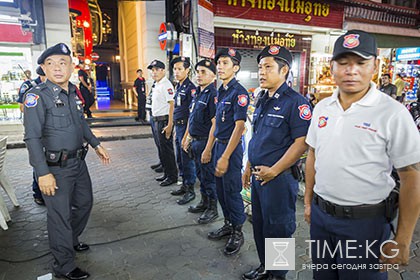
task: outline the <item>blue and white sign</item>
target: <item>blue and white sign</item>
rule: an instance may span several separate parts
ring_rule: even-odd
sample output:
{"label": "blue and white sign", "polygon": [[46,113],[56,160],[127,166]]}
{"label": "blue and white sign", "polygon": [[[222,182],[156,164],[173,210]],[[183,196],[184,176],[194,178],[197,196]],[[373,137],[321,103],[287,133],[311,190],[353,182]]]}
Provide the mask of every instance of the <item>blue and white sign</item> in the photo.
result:
{"label": "blue and white sign", "polygon": [[396,60],[399,61],[415,60],[419,60],[420,58],[420,47],[413,47],[411,48],[398,48],[396,51]]}

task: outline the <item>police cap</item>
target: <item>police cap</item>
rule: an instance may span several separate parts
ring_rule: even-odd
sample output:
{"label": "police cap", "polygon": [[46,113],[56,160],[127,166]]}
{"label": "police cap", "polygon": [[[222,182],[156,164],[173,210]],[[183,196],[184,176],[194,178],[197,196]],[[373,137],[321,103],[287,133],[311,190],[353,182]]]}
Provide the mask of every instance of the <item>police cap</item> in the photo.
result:
{"label": "police cap", "polygon": [[267,57],[272,57],[276,59],[282,60],[284,62],[290,67],[292,63],[293,59],[292,55],[291,55],[290,51],[285,48],[278,45],[271,45],[267,46],[258,54],[257,59],[258,64],[262,58]]}
{"label": "police cap", "polygon": [[152,69],[154,67],[158,68],[165,69],[165,64],[162,62],[158,60],[153,60],[147,68],[148,69]]}
{"label": "police cap", "polygon": [[171,61],[171,67],[174,67],[175,64],[179,62],[182,62],[185,68],[189,68],[191,64],[190,63],[190,59],[188,57],[180,56],[178,57],[177,57]]}
{"label": "police cap", "polygon": [[229,57],[233,60],[236,60],[239,64],[241,61],[241,57],[240,53],[236,50],[232,48],[223,48],[219,49],[215,57],[215,61],[217,64],[218,59],[221,57]]}
{"label": "police cap", "polygon": [[212,61],[205,59],[202,60],[196,64],[195,69],[196,71],[199,65],[200,66],[207,68],[213,72],[215,75],[216,73],[216,66]]}
{"label": "police cap", "polygon": [[335,60],[341,56],[347,53],[353,53],[365,59],[369,59],[377,56],[377,45],[375,37],[368,33],[360,30],[349,30],[348,32],[340,36],[336,41],[334,45],[333,55],[332,60]]}
{"label": "police cap", "polygon": [[45,76],[45,74],[42,68],[40,67],[42,66],[38,66],[36,70],[36,73],[40,76]]}
{"label": "police cap", "polygon": [[66,55],[70,57],[71,57],[71,52],[67,45],[63,43],[59,43],[45,50],[38,59],[37,62],[39,64],[43,64],[45,60],[46,59],[51,56],[54,55]]}

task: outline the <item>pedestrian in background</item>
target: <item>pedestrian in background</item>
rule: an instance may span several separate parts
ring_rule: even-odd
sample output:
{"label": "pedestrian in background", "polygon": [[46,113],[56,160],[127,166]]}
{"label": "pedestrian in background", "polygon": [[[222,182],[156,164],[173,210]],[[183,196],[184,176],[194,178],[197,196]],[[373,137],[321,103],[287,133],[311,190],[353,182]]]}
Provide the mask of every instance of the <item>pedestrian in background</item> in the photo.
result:
{"label": "pedestrian in background", "polygon": [[405,82],[402,74],[401,73],[397,73],[396,75],[397,79],[394,82],[394,84],[397,88],[397,98],[396,100],[402,103],[404,100],[404,94]]}
{"label": "pedestrian in background", "polygon": [[[310,222],[312,260],[314,265],[328,266],[326,270],[313,270],[314,279],[387,279],[387,272],[378,271],[381,264],[392,264],[407,265],[410,257],[410,246],[414,229],[420,213],[420,136],[407,109],[390,97],[380,93],[371,79],[379,67],[376,39],[370,34],[359,30],[350,30],[345,34],[339,37],[335,43],[331,65],[333,77],[338,87],[331,96],[319,102],[315,108],[306,141],[310,147],[306,163],[305,220]],[[396,206],[394,192],[395,183],[391,176],[393,165],[396,169],[400,178],[398,227],[393,241],[389,243],[392,215]],[[317,249],[326,247],[334,248],[342,247],[346,254],[324,254]],[[334,265],[344,264],[365,266],[365,269],[333,269]]]}
{"label": "pedestrian in background", "polygon": [[217,65],[218,78],[223,82],[218,91],[216,113],[216,126],[214,135],[217,139],[214,147],[216,184],[217,196],[223,211],[224,217],[224,225],[220,228],[209,233],[208,238],[212,240],[219,240],[225,237],[229,237],[224,249],[224,254],[228,256],[237,254],[244,242],[244,238],[242,230],[242,226],[246,219],[242,197],[240,193],[242,189],[241,176],[243,153],[243,148],[241,144],[241,138],[245,128],[245,122],[247,118],[247,110],[249,103],[249,98],[247,90],[236,80],[235,75],[240,69],[241,56],[239,52],[232,48],[222,48],[217,53],[215,57],[215,61]]}
{"label": "pedestrian in background", "polygon": [[379,90],[386,94],[390,96],[394,99],[396,99],[397,95],[397,87],[390,82],[390,75],[388,74],[383,74],[381,77],[381,82],[382,82],[380,87]]}
{"label": "pedestrian in background", "polygon": [[242,279],[286,279],[287,270],[279,270],[265,271],[265,238],[291,238],[296,229],[296,200],[298,191],[297,170],[296,163],[307,148],[305,141],[311,118],[311,107],[308,101],[299,93],[295,91],[286,83],[293,59],[291,53],[286,48],[275,45],[271,45],[264,48],[257,57],[259,72],[260,87],[265,89],[256,103],[253,118],[253,134],[248,147],[248,162],[243,174],[243,185],[248,189],[252,181],[251,199],[252,205],[252,215],[254,238],[260,262],[259,267],[243,274]]}
{"label": "pedestrian in background", "polygon": [[201,200],[197,205],[188,207],[188,211],[192,213],[202,213],[198,220],[199,224],[206,224],[213,221],[218,217],[217,202],[217,197],[214,172],[214,157],[213,148],[215,141],[214,133],[216,122],[215,118],[217,98],[217,91],[214,82],[216,75],[216,67],[214,63],[208,60],[202,60],[195,65],[197,82],[199,86],[195,96],[190,107],[190,115],[188,125],[188,130],[183,139],[183,148],[186,152],[190,147],[194,159],[198,178],[200,182],[200,186]]}
{"label": "pedestrian in background", "polygon": [[94,102],[94,97],[91,91],[91,86],[88,73],[82,69],[79,69],[78,74],[79,82],[79,89],[82,94],[84,101],[85,101],[84,106],[84,111],[86,114],[88,118],[92,118],[92,113],[90,109]]}
{"label": "pedestrian in background", "polygon": [[173,116],[175,127],[175,142],[177,165],[178,163],[179,176],[182,177],[182,184],[180,188],[171,192],[172,195],[182,195],[182,198],[176,201],[179,205],[183,205],[193,200],[195,196],[194,186],[196,181],[196,171],[194,162],[182,148],[182,140],[187,131],[188,118],[190,113],[189,108],[196,91],[196,87],[195,86],[188,77],[190,70],[190,59],[186,57],[181,56],[171,60],[171,65],[173,69],[174,75],[177,82],[175,89],[176,90],[174,98],[175,102],[174,107],[174,116]]}
{"label": "pedestrian in background", "polygon": [[84,118],[83,111],[76,93],[76,87],[69,82],[73,68],[71,52],[65,44],[60,43],[43,51],[38,61],[47,77],[46,82],[36,86],[26,94],[24,104],[24,121],[25,135],[24,140],[28,149],[30,163],[34,168],[47,209],[47,225],[50,249],[54,258],[53,271],[57,277],[71,280],[88,278],[90,274],[75,266],[75,251],[84,251],[89,249],[89,245],[79,242],[79,237],[86,225],[92,208],[92,186],[85,160],[87,149],[84,145],[84,140],[92,146],[103,163],[109,163],[109,156],[98,140],[92,133]]}
{"label": "pedestrian in background", "polygon": [[137,77],[134,83],[133,88],[134,94],[136,95],[138,103],[137,110],[138,108],[138,116],[134,119],[143,123],[147,122],[146,121],[146,89],[145,80],[143,76],[142,75],[142,69],[137,69],[136,73]]}
{"label": "pedestrian in background", "polygon": [[[40,66],[38,66],[36,70],[37,75],[39,76],[34,80],[28,80],[24,82],[21,86],[19,90],[19,95],[17,101],[19,104],[21,112],[25,111],[24,110],[24,106],[23,103],[25,94],[32,88],[37,85],[42,83],[45,82],[46,78],[45,74]],[[44,200],[41,193],[36,177],[35,172],[33,172],[33,179],[32,186],[34,202],[40,206],[44,206],[45,204]]]}
{"label": "pedestrian in background", "polygon": [[175,158],[173,140],[173,120],[174,102],[173,98],[174,94],[174,89],[171,83],[166,76],[165,65],[164,63],[158,60],[153,60],[148,67],[151,72],[152,79],[156,82],[152,88],[152,112],[154,128],[157,135],[160,161],[163,167],[164,173],[161,177],[157,177],[156,180],[160,182],[160,186],[168,186],[177,182],[178,174]]}

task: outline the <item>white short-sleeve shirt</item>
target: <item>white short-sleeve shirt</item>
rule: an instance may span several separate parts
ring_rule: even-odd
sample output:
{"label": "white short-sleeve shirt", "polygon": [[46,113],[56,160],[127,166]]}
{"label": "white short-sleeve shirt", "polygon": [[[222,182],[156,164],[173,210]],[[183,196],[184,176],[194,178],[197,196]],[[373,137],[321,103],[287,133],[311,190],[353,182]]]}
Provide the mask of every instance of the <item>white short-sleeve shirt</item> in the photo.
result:
{"label": "white short-sleeve shirt", "polygon": [[152,90],[152,114],[154,117],[168,115],[169,113],[169,102],[174,100],[174,88],[171,82],[164,76],[159,82],[156,82],[154,87]]}
{"label": "white short-sleeve shirt", "polygon": [[420,135],[409,112],[404,106],[385,94],[377,90],[374,83],[370,83],[370,89],[362,99],[354,103],[345,112],[338,101],[338,90],[330,97],[323,100],[316,105],[306,140],[309,146],[315,149],[315,184],[314,191],[323,198],[331,202],[341,205],[375,204],[384,200],[389,194],[395,184],[390,175],[393,166],[399,168],[420,162]]}

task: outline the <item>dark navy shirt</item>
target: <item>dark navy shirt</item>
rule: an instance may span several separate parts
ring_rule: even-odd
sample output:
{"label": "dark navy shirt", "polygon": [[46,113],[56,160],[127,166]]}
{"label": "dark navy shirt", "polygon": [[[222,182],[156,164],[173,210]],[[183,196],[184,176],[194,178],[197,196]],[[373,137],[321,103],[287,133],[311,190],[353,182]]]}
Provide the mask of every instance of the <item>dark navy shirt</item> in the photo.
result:
{"label": "dark navy shirt", "polygon": [[28,80],[22,83],[22,84],[19,90],[18,98],[16,101],[19,103],[23,103],[23,98],[25,93],[34,86],[39,84],[42,82],[40,77],[39,77],[34,80]]}
{"label": "dark navy shirt", "polygon": [[252,167],[260,165],[271,166],[275,164],[285,153],[293,143],[295,139],[306,135],[309,127],[312,114],[310,105],[304,97],[283,83],[283,84],[270,99],[267,91],[263,93],[257,103],[253,116],[253,135],[248,147],[248,157]]}
{"label": "dark navy shirt", "polygon": [[135,81],[133,86],[136,88],[137,94],[141,94],[145,95],[145,80],[142,76],[141,78],[137,77]]}
{"label": "dark navy shirt", "polygon": [[189,128],[189,134],[193,137],[208,137],[212,124],[211,120],[215,117],[216,111],[217,91],[213,83],[206,87],[202,92],[199,87],[197,91],[196,96],[193,100],[190,107]]}
{"label": "dark navy shirt", "polygon": [[247,115],[247,110],[249,103],[249,96],[247,91],[234,77],[228,84],[226,88],[221,85],[218,91],[216,111],[216,127],[214,135],[217,139],[226,140],[230,139],[232,133],[235,127],[235,121],[240,120],[246,121]]}
{"label": "dark navy shirt", "polygon": [[187,77],[182,84],[178,83],[176,86],[176,92],[174,98],[175,103],[174,112],[174,120],[188,119],[189,115],[189,108],[196,91],[196,86],[192,83],[188,77]]}

